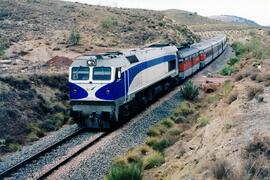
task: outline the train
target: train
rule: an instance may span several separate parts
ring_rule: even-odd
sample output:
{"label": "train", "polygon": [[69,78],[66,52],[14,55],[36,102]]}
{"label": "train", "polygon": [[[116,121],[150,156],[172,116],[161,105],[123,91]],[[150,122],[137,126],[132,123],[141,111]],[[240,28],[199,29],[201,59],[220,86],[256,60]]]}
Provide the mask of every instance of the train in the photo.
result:
{"label": "train", "polygon": [[155,44],[142,48],[138,48],[125,51],[120,51],[92,54],[86,54],[78,57],[74,60],[69,69],[69,84],[71,111],[71,116],[78,121],[82,123],[87,127],[92,128],[111,128],[122,124],[128,116],[145,107],[156,99],[165,94],[181,82],[209,64],[225,51],[227,44],[227,38],[225,34],[219,34],[212,38],[186,46],[181,46],[166,44]]}

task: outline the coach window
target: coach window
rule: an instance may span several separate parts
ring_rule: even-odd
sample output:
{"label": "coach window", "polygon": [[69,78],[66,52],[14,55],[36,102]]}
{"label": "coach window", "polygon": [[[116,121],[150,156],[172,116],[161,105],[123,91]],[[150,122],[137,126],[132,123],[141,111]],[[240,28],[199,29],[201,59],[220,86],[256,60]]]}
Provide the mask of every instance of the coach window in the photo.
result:
{"label": "coach window", "polygon": [[73,67],[72,70],[72,80],[89,80],[89,67]]}
{"label": "coach window", "polygon": [[100,81],[107,81],[111,80],[111,68],[109,67],[94,67],[93,70],[93,80]]}

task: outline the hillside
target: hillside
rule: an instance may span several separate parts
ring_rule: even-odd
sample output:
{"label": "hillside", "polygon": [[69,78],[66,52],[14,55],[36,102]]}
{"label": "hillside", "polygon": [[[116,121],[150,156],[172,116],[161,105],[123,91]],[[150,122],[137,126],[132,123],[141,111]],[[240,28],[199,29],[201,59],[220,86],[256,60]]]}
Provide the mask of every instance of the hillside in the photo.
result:
{"label": "hillside", "polygon": [[226,23],[230,23],[238,25],[243,25],[255,27],[260,27],[260,25],[254,21],[244,18],[236,16],[228,15],[221,15],[219,16],[214,16],[208,17],[215,20],[217,20],[222,21]]}
{"label": "hillside", "polygon": [[201,16],[196,13],[194,13],[186,11],[174,9],[170,9],[163,12],[170,18],[173,19],[176,23],[188,25],[209,24],[220,24],[221,22],[217,20],[215,20],[202,16]]}
{"label": "hillside", "polygon": [[[44,0],[15,0],[11,1],[5,0],[0,0],[0,55],[2,54],[2,59],[8,60],[1,70],[5,72],[35,72],[50,59],[56,56],[64,56],[72,59],[82,53],[89,52],[137,47],[156,42],[165,41],[179,44],[193,41],[198,39],[190,30],[183,26],[175,24],[161,12],[157,11],[133,9],[116,8],[96,6],[78,3],[60,1]],[[7,49],[4,56],[1,52],[3,48]]]}

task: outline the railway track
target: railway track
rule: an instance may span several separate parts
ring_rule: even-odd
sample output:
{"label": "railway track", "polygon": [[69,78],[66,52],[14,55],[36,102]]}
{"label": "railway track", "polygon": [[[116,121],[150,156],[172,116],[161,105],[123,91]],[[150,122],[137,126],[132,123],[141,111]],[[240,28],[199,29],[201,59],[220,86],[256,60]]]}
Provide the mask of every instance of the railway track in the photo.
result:
{"label": "railway track", "polygon": [[[36,160],[41,157],[44,156],[50,152],[64,144],[70,140],[78,136],[82,133],[85,132],[85,128],[80,128],[73,133],[63,139],[60,140],[47,147],[27,158],[26,158],[19,162],[13,165],[7,169],[1,172],[0,173],[0,179],[9,178],[7,177],[12,177],[12,174],[17,172],[20,169],[24,167],[29,164],[32,164],[33,161]],[[72,149],[72,152],[68,153],[59,159],[55,162],[51,162],[53,163],[45,166],[47,167],[45,168],[39,172],[32,176],[33,179],[43,179],[46,177],[56,169],[62,165],[66,163],[74,157],[75,157],[82,152],[97,142],[103,137],[106,136],[107,132],[101,132],[93,135],[87,140],[82,143],[82,145],[77,148],[75,147],[76,150]]]}

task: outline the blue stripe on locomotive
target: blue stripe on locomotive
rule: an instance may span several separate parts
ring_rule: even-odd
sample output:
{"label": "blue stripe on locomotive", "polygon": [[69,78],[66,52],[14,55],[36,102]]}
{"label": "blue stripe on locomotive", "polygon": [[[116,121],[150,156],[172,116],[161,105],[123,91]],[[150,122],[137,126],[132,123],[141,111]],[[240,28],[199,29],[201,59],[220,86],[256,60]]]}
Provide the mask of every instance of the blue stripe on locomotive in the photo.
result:
{"label": "blue stripe on locomotive", "polygon": [[[113,82],[106,85],[98,90],[95,95],[98,98],[106,100],[115,100],[119,98],[123,97],[128,94],[128,85],[130,85],[136,76],[138,74],[142,71],[153,66],[166,62],[174,60],[176,60],[176,55],[169,55],[161,57],[149,61],[143,62],[132,67],[128,70],[126,71],[121,73],[121,80],[116,80]],[[126,72],[128,71],[129,78],[128,78],[127,74],[125,77],[124,74],[124,73],[128,73]],[[129,79],[129,83],[125,84],[124,78],[126,78],[126,83]],[[110,90],[111,93],[107,94],[106,91],[106,90]]]}
{"label": "blue stripe on locomotive", "polygon": [[[88,92],[79,86],[73,83],[69,82],[70,98],[71,99],[82,99],[87,97],[88,96]],[[73,91],[76,90],[76,92]]]}

